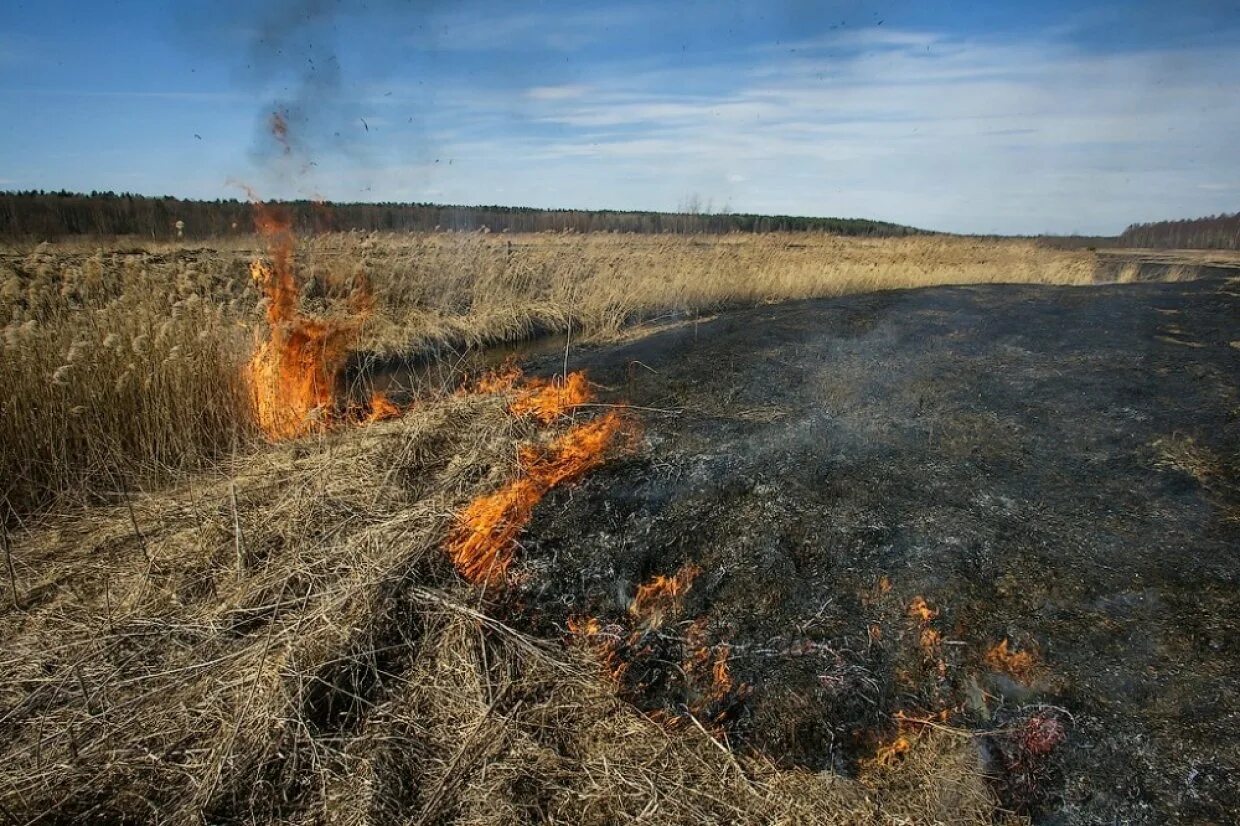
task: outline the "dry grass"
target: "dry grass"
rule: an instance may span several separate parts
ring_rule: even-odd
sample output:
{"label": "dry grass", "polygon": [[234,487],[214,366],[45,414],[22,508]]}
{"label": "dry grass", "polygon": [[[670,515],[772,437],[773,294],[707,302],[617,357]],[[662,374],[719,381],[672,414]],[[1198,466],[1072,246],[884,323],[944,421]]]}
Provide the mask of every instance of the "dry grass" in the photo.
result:
{"label": "dry grass", "polygon": [[[257,249],[231,242],[215,250],[163,244],[142,249],[100,250],[77,243],[6,250],[0,255],[0,411],[0,500],[20,512],[67,496],[82,501],[113,497],[124,488],[156,485],[248,442],[254,434],[239,367],[252,347],[259,297],[246,268]],[[298,250],[309,307],[329,311],[364,278],[370,282],[376,305],[356,346],[390,356],[434,344],[466,348],[572,329],[575,336],[607,338],[636,321],[704,312],[726,306],[905,287],[1001,281],[1076,284],[1091,280],[1094,260],[1088,252],[1051,250],[1031,242],[932,237],[873,239],[809,235],[725,236],[526,235],[522,236],[468,234],[389,235],[337,234],[309,240]]]}
{"label": "dry grass", "polygon": [[4,641],[0,685],[0,810],[15,822],[558,823],[990,823],[996,807],[968,738],[927,733],[898,765],[854,779],[774,769],[759,758],[733,755],[693,727],[667,731],[614,698],[579,653],[529,639],[486,615],[475,594],[458,583],[438,548],[453,512],[512,472],[513,441],[531,435],[493,396],[436,400],[403,419],[272,448],[165,491],[135,497],[133,519],[125,507],[98,508],[12,538],[21,605],[0,613]]}
{"label": "dry grass", "polygon": [[[251,429],[246,392],[237,366],[250,348],[251,333],[241,323],[240,303],[227,296],[241,291],[210,273],[195,271],[182,261],[149,268],[141,257],[99,253],[71,258],[42,248],[21,258],[0,263],[0,326],[0,501],[21,512],[54,498],[95,499],[141,482],[159,483],[205,463],[250,436]],[[0,506],[0,520],[9,516]]]}
{"label": "dry grass", "polygon": [[[492,397],[432,398],[404,419],[263,448],[257,440],[240,367],[253,348],[259,297],[247,274],[251,249],[154,248],[128,251],[43,246],[0,254],[0,413],[1,524],[15,588],[0,617],[0,812],[17,823],[31,821],[549,823],[984,823],[996,814],[969,739],[943,733],[925,735],[899,764],[852,779],[775,769],[758,757],[733,755],[697,729],[665,730],[614,698],[580,653],[527,638],[495,620],[453,573],[440,550],[454,514],[512,473],[516,443],[531,434]],[[1001,281],[1083,284],[1092,278],[1092,257],[1026,243],[940,238],[529,236],[338,236],[317,238],[300,249],[307,306],[328,313],[366,277],[376,300],[358,346],[391,353],[440,342],[465,347],[563,330],[604,339],[639,319],[704,312],[729,305],[935,284]],[[38,512],[53,501],[59,516]]]}

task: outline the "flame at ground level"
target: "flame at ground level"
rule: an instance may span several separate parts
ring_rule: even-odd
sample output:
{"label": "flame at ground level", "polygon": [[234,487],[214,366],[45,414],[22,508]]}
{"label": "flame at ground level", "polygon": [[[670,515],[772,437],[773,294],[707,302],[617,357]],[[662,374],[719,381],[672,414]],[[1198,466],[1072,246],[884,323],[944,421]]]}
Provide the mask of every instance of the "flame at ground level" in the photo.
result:
{"label": "flame at ground level", "polygon": [[258,424],[271,439],[287,439],[303,435],[327,423],[334,413],[338,380],[348,354],[348,347],[356,330],[356,324],[303,317],[295,307],[296,289],[288,283],[290,276],[257,261],[252,267],[252,273],[268,298],[269,337],[259,345],[249,363],[248,370]]}
{"label": "flame at ground level", "polygon": [[593,396],[583,371],[569,373],[563,382],[550,381],[543,379],[532,379],[521,388],[509,406],[509,411],[518,416],[530,416],[547,425],[578,406],[589,402]]}
{"label": "flame at ground level", "polygon": [[501,582],[514,555],[517,538],[532,516],[534,507],[549,490],[556,486],[576,479],[603,463],[607,450],[622,425],[621,417],[613,412],[599,418],[574,426],[545,446],[528,446],[519,453],[519,476],[494,493],[475,499],[459,517],[457,526],[447,540],[447,552],[462,575],[472,582],[481,584]]}
{"label": "flame at ground level", "polygon": [[700,567],[692,563],[688,563],[680,568],[672,577],[658,575],[638,587],[635,597],[629,607],[629,614],[648,628],[656,628],[662,624],[666,616],[679,609],[680,599],[688,590],[701,571]]}
{"label": "flame at ground level", "polygon": [[366,418],[367,422],[381,421],[399,416],[402,412],[401,408],[395,403],[390,400],[386,393],[377,390],[371,395],[370,404],[370,410]]}
{"label": "flame at ground level", "polygon": [[1001,642],[993,646],[986,654],[984,658],[985,664],[991,668],[1019,679],[1026,678],[1036,665],[1036,657],[1029,651],[1017,651],[1009,649],[1009,640],[1005,637]]}

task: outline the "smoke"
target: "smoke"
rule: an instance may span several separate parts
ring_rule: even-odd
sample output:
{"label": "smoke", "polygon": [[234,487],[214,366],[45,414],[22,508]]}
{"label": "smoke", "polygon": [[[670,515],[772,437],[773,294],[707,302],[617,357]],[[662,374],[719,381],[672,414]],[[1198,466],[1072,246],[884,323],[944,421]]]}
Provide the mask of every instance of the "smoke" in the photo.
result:
{"label": "smoke", "polygon": [[356,41],[359,29],[383,37],[390,33],[383,19],[390,11],[407,15],[421,4],[391,0],[373,0],[363,5],[346,4],[340,0],[273,0],[259,4],[228,1],[194,5],[177,12],[182,34],[196,50],[209,52],[211,58],[232,66],[233,82],[262,101],[256,109],[249,158],[267,180],[262,183],[263,190],[316,196],[321,177],[319,164],[349,167],[349,179],[360,189],[365,187],[376,144],[374,109],[367,99],[389,73],[382,56],[372,51],[359,54],[356,42],[350,58],[345,34],[351,31]]}
{"label": "smoke", "polygon": [[316,156],[328,150],[359,158],[365,154],[365,145],[358,133],[364,113],[359,102],[360,90],[348,88],[341,62],[334,19],[341,5],[333,0],[284,0],[260,7],[242,76],[246,82],[273,95],[262,111],[256,114],[256,132],[253,151],[254,159],[289,173],[307,174]]}

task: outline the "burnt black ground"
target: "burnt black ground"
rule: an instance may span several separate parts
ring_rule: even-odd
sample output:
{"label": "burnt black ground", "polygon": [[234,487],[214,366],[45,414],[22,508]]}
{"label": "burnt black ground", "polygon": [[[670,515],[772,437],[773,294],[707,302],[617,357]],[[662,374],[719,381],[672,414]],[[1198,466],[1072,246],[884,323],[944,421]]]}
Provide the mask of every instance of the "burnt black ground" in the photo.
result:
{"label": "burnt black ground", "polygon": [[[549,633],[573,612],[619,618],[637,583],[692,561],[703,568],[680,619],[706,616],[712,640],[733,644],[732,676],[753,685],[731,733],[740,748],[758,748],[781,763],[852,771],[890,724],[892,712],[951,708],[958,725],[985,730],[1043,703],[1063,708],[1069,733],[1034,813],[1044,823],[1236,822],[1240,811],[1240,341],[1240,283],[1219,274],[1193,282],[1064,288],[1002,285],[914,290],[776,305],[729,313],[618,346],[575,350],[570,361],[604,388],[600,400],[682,411],[675,415],[640,411],[645,447],[543,501],[515,569],[527,582],[520,597],[532,629]],[[1040,667],[1024,684],[984,665],[984,651],[1004,637],[1038,653]],[[917,594],[941,613],[931,624],[946,642],[928,655],[918,648],[919,625],[905,611]],[[532,367],[555,371],[559,358],[542,356]]]}

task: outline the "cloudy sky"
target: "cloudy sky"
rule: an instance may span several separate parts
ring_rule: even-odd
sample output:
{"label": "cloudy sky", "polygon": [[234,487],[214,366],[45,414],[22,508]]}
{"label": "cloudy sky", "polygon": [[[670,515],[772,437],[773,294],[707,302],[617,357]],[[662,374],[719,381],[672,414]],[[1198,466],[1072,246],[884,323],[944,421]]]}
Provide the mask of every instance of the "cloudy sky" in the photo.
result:
{"label": "cloudy sky", "polygon": [[[1123,3],[897,2],[455,2],[312,0],[183,2],[7,0],[0,14],[0,189],[104,189],[198,197],[239,197],[242,181],[266,196],[672,210],[690,200],[735,211],[876,218],[949,231],[1015,233],[1114,233],[1133,221],[1240,211],[1240,2]],[[273,108],[289,112],[291,152],[284,154],[265,129]]]}

